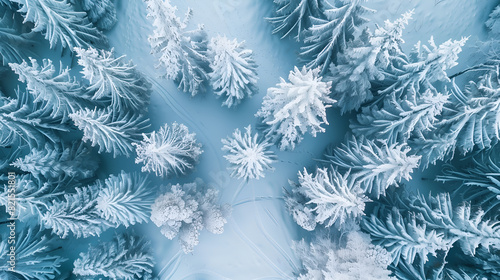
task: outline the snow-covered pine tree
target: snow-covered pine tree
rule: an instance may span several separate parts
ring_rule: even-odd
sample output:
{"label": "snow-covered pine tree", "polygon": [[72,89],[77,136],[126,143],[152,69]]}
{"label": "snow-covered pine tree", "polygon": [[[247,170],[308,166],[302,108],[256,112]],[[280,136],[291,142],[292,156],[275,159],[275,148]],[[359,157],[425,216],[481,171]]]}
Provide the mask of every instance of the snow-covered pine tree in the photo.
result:
{"label": "snow-covered pine tree", "polygon": [[71,50],[75,47],[87,47],[91,45],[107,45],[107,38],[90,23],[85,13],[75,11],[74,7],[65,0],[10,0],[20,5],[19,13],[22,13],[25,19],[24,22],[30,22],[34,23],[34,27],[31,31],[44,33],[45,38],[50,42],[50,48],[54,48],[59,44],[64,48],[68,48]]}
{"label": "snow-covered pine tree", "polygon": [[59,270],[62,264],[66,259],[54,254],[54,249],[49,238],[38,228],[23,227],[21,231],[17,233],[15,247],[15,268],[13,272],[10,269],[11,267],[8,262],[10,259],[9,252],[12,245],[8,241],[7,235],[2,237],[0,243],[0,276],[4,279],[21,279],[16,277],[22,277],[22,279],[38,280],[47,280],[54,279],[61,274]]}
{"label": "snow-covered pine tree", "polygon": [[323,12],[324,17],[319,18],[311,17],[311,26],[305,33],[304,38],[305,46],[301,48],[300,56],[307,62],[307,67],[310,69],[320,67],[322,75],[326,73],[331,62],[333,62],[338,52],[345,50],[347,46],[347,41],[354,38],[354,34],[359,27],[369,21],[362,16],[373,11],[361,5],[366,0],[340,0],[340,7],[331,7]]}
{"label": "snow-covered pine tree", "polygon": [[[423,135],[423,137],[414,141],[411,146],[424,158],[422,162],[425,167],[445,158],[445,156],[452,155],[456,147],[462,154],[466,154],[476,148],[480,150],[489,149],[499,141],[500,136],[500,84],[499,69],[497,65],[493,71],[489,71],[485,75],[481,76],[477,82],[471,81],[466,88],[464,93],[458,86],[453,83],[452,93],[455,102],[451,103],[444,111],[442,120],[436,124],[437,129]],[[446,157],[450,159],[453,157]]]}
{"label": "snow-covered pine tree", "polygon": [[86,187],[76,188],[76,193],[66,193],[63,199],[58,199],[54,200],[46,211],[41,214],[40,221],[44,228],[51,229],[53,233],[63,238],[67,238],[71,232],[77,238],[83,237],[84,238],[91,236],[98,236],[111,225],[106,220],[102,219],[97,211],[97,199],[101,185],[100,181],[97,181],[96,185]]}
{"label": "snow-covered pine tree", "polygon": [[18,63],[22,62],[23,58],[26,58],[25,52],[28,45],[34,43],[30,38],[32,33],[27,33],[20,31],[17,27],[13,19],[17,18],[9,11],[5,10],[4,13],[0,12],[0,65],[6,66],[10,63]]}
{"label": "snow-covered pine tree", "polygon": [[500,158],[498,154],[498,147],[488,151],[484,151],[476,155],[471,158],[471,164],[466,167],[458,168],[451,165],[447,165],[442,174],[435,179],[438,181],[445,182],[458,183],[459,187],[453,192],[460,196],[463,200],[473,202],[474,204],[481,205],[481,209],[488,214],[496,215],[500,209]]}
{"label": "snow-covered pine tree", "polygon": [[361,35],[353,40],[348,42],[345,50],[337,55],[336,63],[330,63],[330,73],[326,78],[332,81],[332,90],[333,98],[339,101],[335,105],[340,108],[342,114],[353,110],[358,110],[364,102],[370,101],[373,97],[372,90],[372,82],[381,81],[400,72],[402,67],[407,63],[407,58],[401,48],[403,42],[402,35],[404,29],[413,15],[413,11],[409,11],[393,22],[387,20],[383,27],[377,25],[374,34],[370,34],[366,28]]}
{"label": "snow-covered pine tree", "polygon": [[125,111],[121,111],[117,114],[110,109],[97,109],[91,110],[87,108],[70,114],[70,118],[74,121],[75,125],[84,133],[82,141],[90,141],[92,146],[99,146],[99,153],[105,152],[113,154],[113,157],[120,155],[130,156],[133,149],[132,144],[139,141],[143,130],[149,126],[149,119],[145,119],[142,115],[133,114]]}
{"label": "snow-covered pine tree", "polygon": [[201,148],[201,144],[196,141],[195,133],[189,133],[188,128],[184,125],[175,122],[171,125],[166,124],[157,131],[153,131],[150,135],[143,134],[143,140],[138,143],[133,143],[137,152],[136,163],[143,163],[141,170],[144,172],[149,172],[154,173],[158,176],[167,177],[174,175],[184,174],[188,170],[192,169],[197,162],[199,157],[204,152]]}
{"label": "snow-covered pine tree", "polygon": [[107,242],[103,242],[97,245],[90,245],[88,251],[80,254],[78,259],[74,261],[73,275],[82,276],[93,276],[91,277],[102,276],[115,280],[124,280],[147,279],[146,277],[151,276],[154,262],[149,242],[144,239],[134,235],[126,234],[115,235],[112,241]]}
{"label": "snow-covered pine tree", "polygon": [[171,5],[170,0],[145,0],[147,5],[148,17],[152,19],[154,28],[154,33],[148,38],[152,49],[152,53],[159,55],[159,63],[157,67],[162,67],[166,71],[164,75],[167,79],[172,79],[178,84],[178,88],[185,92],[189,92],[193,96],[199,92],[204,90],[204,84],[208,80],[209,62],[206,55],[208,42],[206,33],[201,26],[194,30],[187,30],[187,24],[192,14],[192,9],[188,10],[183,21],[174,14],[177,8]]}
{"label": "snow-covered pine tree", "polygon": [[390,144],[375,142],[362,137],[357,138],[353,136],[347,139],[346,143],[342,143],[341,146],[334,149],[332,155],[326,155],[333,165],[341,171],[346,171],[350,170],[350,178],[354,180],[360,184],[360,188],[371,197],[378,198],[385,195],[385,190],[390,186],[398,183],[402,181],[411,179],[411,174],[413,170],[419,166],[420,156],[408,155],[410,148],[405,144]]}
{"label": "snow-covered pine tree", "polygon": [[297,41],[302,40],[304,31],[311,27],[311,17],[318,19],[324,18],[323,12],[326,7],[329,7],[329,4],[323,0],[273,0],[276,6],[274,16],[266,19],[272,24],[274,25],[273,34],[280,34],[282,39],[295,34],[294,37]]}
{"label": "snow-covered pine tree", "polygon": [[[15,195],[16,207],[16,216],[22,221],[27,221],[34,217],[39,218],[40,215],[50,207],[52,201],[60,196],[64,193],[64,189],[68,186],[68,182],[60,180],[58,181],[42,181],[27,174],[19,176],[16,180],[16,191]],[[4,184],[0,191],[0,205],[8,207],[9,199],[9,185]]]}
{"label": "snow-covered pine tree", "polygon": [[251,127],[250,125],[245,128],[245,132],[243,136],[238,128],[233,133],[232,138],[230,137],[221,140],[223,144],[222,150],[228,153],[224,157],[232,166],[227,168],[232,171],[231,173],[231,177],[242,178],[245,180],[264,178],[264,170],[273,170],[271,165],[276,159],[276,155],[268,149],[273,145],[265,139],[259,139],[258,133],[252,134]]}
{"label": "snow-covered pine tree", "polygon": [[77,82],[75,78],[70,76],[69,72],[69,68],[63,68],[61,61],[58,74],[51,60],[44,59],[41,66],[35,59],[30,58],[31,66],[24,60],[21,64],[11,63],[9,65],[14,72],[19,75],[19,80],[25,83],[27,91],[34,96],[34,102],[43,102],[48,106],[52,108],[52,117],[57,118],[61,118],[63,123],[67,120],[68,115],[80,109],[88,97],[83,92],[81,85]]}
{"label": "snow-covered pine tree", "polygon": [[336,101],[329,97],[331,85],[331,82],[322,81],[319,68],[312,70],[307,70],[305,66],[300,70],[296,67],[289,74],[289,83],[280,77],[281,82],[275,87],[269,88],[267,94],[264,98],[262,106],[256,114],[256,116],[262,118],[263,123],[268,126],[265,131],[267,136],[274,142],[278,144],[279,148],[282,150],[288,149],[293,150],[296,144],[300,142],[304,133],[309,132],[314,138],[318,132],[323,133],[326,129],[320,126],[328,123],[326,116],[326,108],[330,107]]}
{"label": "snow-covered pine tree", "polygon": [[25,172],[28,172],[38,178],[42,176],[48,179],[56,179],[61,177],[65,177],[79,180],[93,177],[98,167],[98,158],[91,154],[90,150],[81,142],[75,142],[71,145],[63,144],[47,144],[42,148],[34,148],[23,158],[18,158],[11,164],[15,167]]}
{"label": "snow-covered pine tree", "polygon": [[398,100],[394,94],[386,95],[382,108],[376,106],[364,107],[361,113],[357,115],[357,122],[353,122],[350,126],[354,134],[358,136],[364,136],[370,139],[383,139],[388,141],[388,143],[404,143],[412,136],[421,137],[424,132],[433,130],[438,114],[439,116],[448,100],[449,95],[431,91],[433,90],[429,89],[417,97],[413,100],[406,99]]}
{"label": "snow-covered pine tree", "polygon": [[239,43],[236,39],[230,40],[219,35],[219,36],[212,38],[208,46],[208,56],[211,60],[210,67],[212,71],[209,75],[212,86],[215,94],[221,97],[227,97],[222,105],[229,107],[237,105],[246,97],[250,97],[257,92],[256,82],[258,78],[256,70],[257,66],[253,58],[252,51],[244,48],[244,41]]}
{"label": "snow-covered pine tree", "polygon": [[423,259],[426,263],[429,254],[436,255],[440,251],[446,251],[450,249],[454,241],[447,238],[442,232],[435,230],[431,227],[420,221],[413,215],[401,213],[395,206],[391,209],[383,207],[381,208],[377,207],[372,215],[363,219],[362,224],[363,229],[370,234],[374,243],[385,248],[391,254],[394,265],[398,265],[403,260],[411,265],[417,257]]}
{"label": "snow-covered pine tree", "polygon": [[56,143],[60,141],[57,132],[68,131],[67,127],[51,117],[51,109],[46,104],[40,103],[33,104],[28,93],[22,93],[16,90],[17,99],[13,99],[0,97],[0,146],[5,147],[26,144],[31,148],[39,147],[43,147],[46,142]]}
{"label": "snow-covered pine tree", "polygon": [[427,262],[426,260],[417,255],[413,263],[410,263],[404,259],[400,259],[400,260],[397,266],[393,265],[391,267],[394,271],[394,275],[400,280],[426,280],[430,279],[437,280],[465,280],[460,278],[457,279],[453,278],[445,278],[445,273],[444,269],[447,264],[446,258],[449,252],[446,250],[440,250],[442,251],[437,251],[436,256],[432,256]]}
{"label": "snow-covered pine tree", "polygon": [[[315,223],[322,224],[327,228],[335,224],[337,227],[341,228],[354,222],[359,222],[359,219],[364,215],[365,203],[370,201],[364,194],[357,183],[353,180],[349,179],[349,172],[342,175],[335,169],[317,168],[315,174],[309,173],[304,167],[304,171],[298,173],[298,183],[290,182],[293,188],[293,193],[299,193],[305,197],[305,201],[302,206],[309,209],[315,213]],[[310,230],[308,222],[302,225],[303,221],[298,214],[289,208],[298,224],[308,230]],[[292,194],[285,199],[287,206],[291,206],[290,199],[295,199]],[[301,201],[295,200],[299,203]]]}
{"label": "snow-covered pine tree", "polygon": [[478,277],[477,276],[477,280],[490,280],[488,279],[496,280],[500,279],[500,250],[494,250],[481,247],[477,249],[477,253],[475,256],[471,257],[474,271]]}
{"label": "snow-covered pine tree", "polygon": [[492,34],[496,36],[500,35],[500,5],[497,5],[491,13],[490,12],[489,18],[485,23],[486,27],[489,29]]}
{"label": "snow-covered pine tree", "polygon": [[111,175],[104,181],[104,187],[98,192],[96,208],[100,216],[112,224],[116,227],[123,225],[126,227],[139,223],[147,222],[150,215],[151,207],[154,201],[154,193],[153,189],[149,187],[148,178],[138,173],[126,173],[123,171],[117,175]]}
{"label": "snow-covered pine tree", "polygon": [[76,55],[79,57],[78,62],[83,68],[82,73],[84,78],[89,81],[89,85],[86,89],[92,96],[92,100],[99,100],[110,101],[114,112],[119,112],[129,110],[140,112],[146,111],[149,104],[151,86],[145,79],[136,69],[132,62],[125,62],[125,55],[115,58],[113,51],[97,50],[91,47],[86,50],[81,48],[75,48]]}
{"label": "snow-covered pine tree", "polygon": [[399,99],[405,98],[409,100],[414,100],[420,94],[431,88],[435,93],[438,91],[435,86],[436,82],[448,83],[451,81],[445,71],[457,65],[458,54],[460,53],[468,38],[464,37],[460,40],[448,40],[437,47],[432,36],[429,41],[429,47],[418,42],[415,46],[409,58],[408,64],[403,65],[403,71],[397,74],[393,84],[378,92],[379,95],[385,95],[394,94]]}
{"label": "snow-covered pine tree", "polygon": [[332,242],[330,238],[323,236],[316,237],[309,245],[303,240],[294,243],[292,247],[302,263],[303,269],[302,273],[298,276],[297,280],[332,280],[336,279],[351,280],[395,280],[396,278],[390,276],[392,272],[387,268],[391,261],[391,256],[384,248],[372,244],[369,236],[358,231],[351,231],[346,234],[347,240],[346,245],[338,245]]}
{"label": "snow-covered pine tree", "polygon": [[214,189],[209,189],[199,178],[195,182],[182,185],[174,185],[168,186],[169,191],[157,198],[152,206],[151,220],[161,229],[161,233],[171,240],[177,236],[182,248],[185,253],[190,253],[199,242],[198,238],[201,230],[205,229],[214,234],[222,234],[224,225],[227,221],[226,219],[230,212],[230,205],[217,205],[218,195],[218,191]]}
{"label": "snow-covered pine tree", "polygon": [[86,12],[89,20],[100,30],[109,30],[113,28],[117,21],[115,5],[113,0],[78,0],[83,8]]}

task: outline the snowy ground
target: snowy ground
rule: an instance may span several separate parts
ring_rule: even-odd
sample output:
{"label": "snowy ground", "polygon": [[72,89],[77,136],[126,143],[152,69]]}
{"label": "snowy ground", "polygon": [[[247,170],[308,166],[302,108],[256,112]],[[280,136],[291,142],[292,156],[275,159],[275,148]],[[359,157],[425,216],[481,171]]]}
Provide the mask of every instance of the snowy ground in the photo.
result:
{"label": "snowy ground", "polygon": [[[348,127],[348,116],[341,117],[338,110],[331,109],[328,114],[330,124],[327,128],[327,132],[316,137],[306,136],[303,142],[292,152],[277,152],[280,161],[274,164],[275,171],[259,181],[251,181],[247,183],[230,178],[226,170],[227,164],[222,155],[220,139],[230,135],[234,129],[257,124],[256,113],[268,88],[275,85],[281,77],[286,77],[296,63],[296,56],[300,46],[291,40],[280,40],[278,36],[271,34],[271,27],[263,18],[272,14],[272,0],[171,0],[177,6],[179,15],[183,15],[189,5],[194,11],[192,25],[203,24],[209,36],[224,34],[228,37],[246,41],[246,46],[254,51],[254,56],[259,68],[259,93],[234,109],[228,109],[209,91],[194,97],[179,91],[172,82],[159,77],[163,72],[154,68],[155,59],[150,53],[147,38],[152,32],[151,22],[146,17],[146,8],[142,1],[118,1],[118,23],[108,35],[111,45],[119,55],[126,54],[149,79],[153,86],[153,91],[149,116],[152,122],[151,130],[157,130],[162,124],[176,121],[187,125],[191,131],[195,132],[205,151],[195,171],[186,177],[158,182],[163,184],[192,181],[197,176],[220,190],[221,202],[233,205],[233,212],[222,236],[203,232],[193,254],[183,255],[176,240],[170,241],[161,235],[158,228],[152,223],[140,226],[135,229],[152,240],[157,262],[156,269],[162,273],[162,279],[292,279],[300,266],[291,249],[291,242],[308,234],[297,226],[285,210],[282,195],[288,179],[296,179],[297,172],[305,167],[313,167],[327,145],[331,143],[337,144],[343,139]],[[470,36],[469,42],[461,55],[460,64],[452,73],[466,67],[475,58],[471,55],[475,41],[484,39],[485,33],[483,24],[496,1],[474,0],[371,0],[366,5],[377,10],[371,17],[374,23],[381,23],[387,19],[393,20],[406,11],[415,9],[414,20],[410,23],[404,36],[406,43],[404,47],[407,51],[419,40],[426,42],[432,34],[438,44],[447,40]],[[115,173],[122,169],[127,171],[138,170],[132,159],[120,158],[116,159],[106,158],[103,165],[108,172]],[[431,182],[420,180],[422,176],[430,176],[434,171],[430,170],[427,174],[416,174],[410,185],[424,189],[440,186]],[[85,248],[80,239],[76,245]]]}

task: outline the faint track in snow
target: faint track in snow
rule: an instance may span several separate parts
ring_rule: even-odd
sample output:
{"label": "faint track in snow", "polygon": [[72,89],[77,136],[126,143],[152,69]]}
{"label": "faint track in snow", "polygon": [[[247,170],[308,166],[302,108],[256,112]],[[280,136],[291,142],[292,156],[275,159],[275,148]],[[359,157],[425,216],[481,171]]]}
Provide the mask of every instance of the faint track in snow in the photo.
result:
{"label": "faint track in snow", "polygon": [[267,196],[264,196],[260,197],[256,197],[249,199],[243,200],[236,203],[232,204],[232,207],[238,206],[244,204],[252,202],[268,200],[279,199],[284,199],[284,197],[277,197]]}
{"label": "faint track in snow", "polygon": [[[191,279],[207,279],[198,277],[200,275],[210,276],[214,276],[218,277],[215,279],[220,280],[233,280],[230,278],[228,278],[217,273],[213,271],[207,270],[198,270],[200,271],[193,272],[181,278],[180,279],[180,280]],[[194,276],[197,276],[194,278],[190,278]]]}
{"label": "faint track in snow", "polygon": [[[157,91],[158,94],[169,107],[173,111],[180,117],[181,117],[184,123],[191,127],[196,128],[206,141],[208,143],[202,143],[202,145],[208,146],[215,157],[218,165],[218,169],[221,170],[223,165],[221,161],[216,152],[217,149],[215,147],[209,140],[210,138],[191,116],[191,114],[172,97],[167,89],[154,79],[148,78],[148,81],[158,89]],[[147,77],[151,77],[151,73],[147,73]]]}
{"label": "faint track in snow", "polygon": [[[169,261],[163,268],[159,273],[158,276],[162,279],[166,280],[170,279],[177,270],[178,268],[183,255],[183,253],[182,251],[178,251]],[[162,276],[163,274],[167,272],[167,269],[170,269],[168,268],[172,266],[172,268],[167,276]]]}

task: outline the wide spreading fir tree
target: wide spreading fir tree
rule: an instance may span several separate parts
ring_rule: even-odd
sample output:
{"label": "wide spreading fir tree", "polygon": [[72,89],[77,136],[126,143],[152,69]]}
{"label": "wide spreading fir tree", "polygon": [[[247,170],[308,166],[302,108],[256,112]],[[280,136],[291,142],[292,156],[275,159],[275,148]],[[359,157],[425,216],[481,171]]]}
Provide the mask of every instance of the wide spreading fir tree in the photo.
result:
{"label": "wide spreading fir tree", "polygon": [[100,189],[96,199],[97,201],[96,209],[100,216],[112,224],[116,227],[123,225],[126,227],[139,223],[147,222],[149,217],[150,208],[154,201],[154,189],[150,187],[147,176],[142,175],[138,173],[127,173],[123,171],[116,175],[111,175],[104,181],[104,188]]}
{"label": "wide spreading fir tree", "polygon": [[164,76],[168,79],[172,79],[178,84],[178,88],[194,96],[199,92],[204,90],[204,85],[208,80],[209,62],[206,55],[208,42],[206,33],[201,26],[194,30],[187,30],[187,25],[192,13],[190,8],[186,14],[186,18],[183,21],[175,15],[176,7],[171,5],[170,0],[146,0],[148,17],[152,19],[154,28],[154,33],[148,38],[152,49],[152,53],[159,55],[159,64],[156,66],[163,68],[165,72]]}
{"label": "wide spreading fir tree", "polygon": [[229,107],[238,105],[245,97],[249,97],[257,92],[256,82],[258,78],[256,70],[257,66],[253,58],[252,51],[244,48],[244,41],[239,43],[236,39],[230,40],[225,37],[219,36],[212,38],[208,46],[208,56],[211,60],[210,65],[212,72],[208,74],[215,94],[221,97],[227,97],[222,105]]}
{"label": "wide spreading fir tree", "polygon": [[24,60],[21,64],[11,63],[9,65],[15,73],[19,75],[19,80],[25,83],[27,91],[34,96],[34,102],[42,102],[53,109],[51,116],[55,118],[61,118],[63,122],[68,119],[68,115],[75,112],[80,109],[88,97],[84,94],[81,86],[74,77],[70,76],[69,68],[63,68],[61,62],[59,72],[57,72],[51,60],[44,59],[41,66],[35,59],[30,58],[31,66]]}
{"label": "wide spreading fir tree", "polygon": [[82,7],[82,9],[86,11],[89,21],[93,23],[98,29],[103,30],[109,30],[113,28],[117,21],[115,3],[114,5],[114,0],[73,0],[71,1],[79,2]]}
{"label": "wide spreading fir tree", "polygon": [[295,66],[294,71],[290,71],[289,78],[290,82],[286,82],[283,78],[280,78],[281,82],[275,87],[269,88],[267,94],[264,98],[262,106],[256,114],[256,116],[262,118],[263,123],[267,126],[266,131],[266,136],[276,142],[281,150],[293,150],[296,144],[300,142],[304,134],[308,131],[314,138],[318,132],[323,132],[326,130],[320,125],[328,123],[326,116],[326,109],[336,102],[336,101],[329,97],[331,85],[331,82],[324,82],[319,74],[321,69],[308,70],[305,66],[300,70]]}
{"label": "wide spreading fir tree", "polygon": [[11,1],[20,5],[19,11],[25,18],[24,22],[30,22],[34,23],[33,32],[42,32],[50,44],[51,49],[59,45],[63,47],[71,50],[75,47],[87,47],[91,45],[107,45],[107,38],[91,24],[84,12],[77,12],[74,7],[65,0],[13,0]]}
{"label": "wide spreading fir tree", "polygon": [[150,85],[141,74],[136,69],[132,62],[125,62],[125,55],[115,58],[113,51],[97,50],[91,47],[86,50],[81,48],[75,48],[76,54],[79,58],[77,63],[83,67],[82,73],[84,78],[90,82],[85,91],[92,95],[91,99],[103,101],[110,104],[114,112],[118,112],[130,110],[138,112],[142,112],[146,111],[149,104],[150,96]]}
{"label": "wide spreading fir tree", "polygon": [[312,25],[311,21],[311,17],[318,19],[324,18],[323,12],[326,7],[329,7],[329,4],[323,0],[274,0],[275,5],[276,5],[273,17],[267,18],[268,21],[274,25],[273,34],[280,34],[282,39],[293,35],[298,42],[303,37],[303,33]]}
{"label": "wide spreading fir tree", "polygon": [[331,62],[334,62],[337,53],[346,49],[348,40],[353,39],[355,35],[355,31],[362,25],[369,21],[363,16],[374,11],[361,5],[366,0],[343,0],[338,2],[340,7],[331,7],[323,12],[324,17],[319,18],[311,17],[311,27],[306,31],[304,39],[305,46],[301,48],[300,57],[307,62],[307,67],[311,69],[319,67],[322,74],[326,73]]}
{"label": "wide spreading fir tree", "polygon": [[103,242],[97,245],[90,245],[88,251],[80,254],[78,258],[74,262],[73,274],[84,278],[87,276],[95,277],[100,276],[115,280],[124,280],[147,279],[152,276],[152,270],[154,262],[149,242],[135,235],[127,234],[115,235],[112,241],[107,242]]}
{"label": "wide spreading fir tree", "polygon": [[61,124],[58,120],[54,120],[51,116],[52,112],[52,108],[43,103],[33,103],[28,93],[17,90],[16,93],[17,99],[13,99],[0,97],[0,146],[4,147],[9,146],[23,145],[26,144],[31,148],[42,147],[46,142],[55,143],[60,142],[58,132],[64,132],[70,129],[66,126]]}
{"label": "wide spreading fir tree", "polygon": [[233,133],[232,138],[230,137],[221,140],[224,145],[221,149],[227,153],[224,157],[232,165],[227,169],[231,170],[231,177],[242,178],[245,180],[264,178],[264,170],[273,170],[271,165],[276,159],[276,155],[268,149],[273,145],[265,139],[259,139],[258,133],[252,134],[251,126],[250,125],[245,128],[245,132],[243,135],[238,128]]}
{"label": "wide spreading fir tree", "polygon": [[[6,235],[2,236],[0,243],[0,276],[3,279],[17,279],[44,280],[56,279],[56,277],[60,277],[60,270],[63,263],[67,259],[58,256],[55,248],[52,243],[52,239],[47,237],[38,227],[34,228],[22,226],[20,231],[17,232],[16,243],[10,242]],[[14,262],[13,266],[8,262],[11,260],[10,253],[11,247],[15,247]],[[13,272],[10,268],[15,267]]]}
{"label": "wide spreading fir tree", "polygon": [[187,127],[182,124],[178,124],[174,122],[172,125],[165,124],[158,131],[154,131],[148,135],[143,134],[143,141],[134,144],[137,155],[135,162],[144,164],[141,169],[144,172],[148,172],[155,173],[157,176],[168,177],[175,175],[183,174],[187,171],[193,168],[199,157],[204,152],[201,148],[201,144],[196,141],[196,133],[190,133]]}
{"label": "wide spreading fir tree", "polygon": [[130,156],[133,150],[132,144],[139,141],[143,130],[149,126],[148,121],[143,116],[123,111],[115,113],[110,109],[98,109],[96,108],[92,110],[85,108],[69,115],[78,128],[83,131],[83,141],[89,141],[92,146],[99,146],[99,153],[105,152],[113,154],[113,157],[120,155]]}
{"label": "wide spreading fir tree", "polygon": [[222,234],[224,229],[224,225],[227,221],[226,219],[230,213],[230,205],[217,205],[218,195],[218,191],[207,187],[201,180],[197,179],[195,182],[182,185],[168,185],[168,191],[157,198],[152,206],[151,219],[157,226],[161,228],[161,233],[171,240],[177,237],[184,253],[190,253],[199,242],[198,238],[201,230],[205,229],[214,234]]}
{"label": "wide spreading fir tree", "polygon": [[334,149],[331,155],[326,155],[330,162],[340,170],[346,171],[350,171],[350,178],[356,181],[360,184],[360,188],[371,197],[378,198],[385,195],[388,187],[402,181],[411,179],[411,173],[419,166],[420,156],[410,155],[410,148],[405,144],[389,144],[381,142],[375,142],[362,137],[352,137],[347,139],[346,143],[342,143],[341,146]]}
{"label": "wide spreading fir tree", "polygon": [[71,145],[63,144],[47,144],[42,148],[33,148],[28,155],[16,159],[11,165],[25,172],[29,172],[36,177],[40,178],[41,176],[47,179],[57,179],[61,177],[65,177],[79,180],[93,177],[98,167],[98,160],[82,142],[75,142]]}

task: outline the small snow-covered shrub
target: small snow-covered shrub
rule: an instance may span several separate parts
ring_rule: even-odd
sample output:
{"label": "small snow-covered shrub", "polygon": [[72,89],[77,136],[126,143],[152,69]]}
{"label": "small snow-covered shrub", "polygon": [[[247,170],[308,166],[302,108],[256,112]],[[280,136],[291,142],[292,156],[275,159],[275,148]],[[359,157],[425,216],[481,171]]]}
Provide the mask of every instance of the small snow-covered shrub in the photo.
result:
{"label": "small snow-covered shrub", "polygon": [[201,230],[205,229],[214,234],[221,234],[228,215],[230,211],[230,205],[217,205],[218,193],[215,189],[209,189],[199,180],[194,182],[182,185],[171,185],[168,192],[158,197],[152,206],[151,219],[157,226],[161,228],[161,233],[171,240],[177,236],[182,248],[185,253],[190,253],[199,242],[198,237]]}
{"label": "small snow-covered shrub", "polygon": [[113,0],[78,0],[81,4],[83,9],[87,12],[88,19],[98,28],[101,30],[110,30],[115,25],[117,21],[115,5],[114,6]]}
{"label": "small snow-covered shrub", "polygon": [[199,157],[202,153],[201,144],[196,141],[195,137],[195,133],[189,133],[188,128],[184,125],[175,122],[171,125],[166,124],[157,131],[153,131],[150,135],[143,134],[143,140],[139,143],[132,144],[136,147],[137,156],[135,162],[144,164],[141,169],[144,172],[149,172],[154,173],[158,176],[168,177],[174,175],[183,174],[188,170],[193,168]]}
{"label": "small snow-covered shrub", "polygon": [[294,150],[296,143],[300,142],[304,133],[309,132],[314,138],[318,132],[324,132],[325,128],[321,127],[322,124],[328,124],[326,116],[326,109],[336,102],[329,97],[331,85],[331,82],[324,82],[319,74],[319,68],[312,70],[308,70],[304,66],[301,71],[295,66],[294,71],[290,71],[289,78],[290,82],[286,82],[282,77],[276,88],[269,88],[267,94],[264,98],[262,106],[256,114],[256,116],[262,118],[264,124],[268,126],[266,129],[266,135],[278,143],[281,150],[289,149]]}
{"label": "small snow-covered shrub", "polygon": [[121,234],[114,237],[112,241],[108,242],[104,242],[97,245],[90,245],[88,251],[80,254],[78,259],[74,261],[73,275],[81,276],[103,276],[115,280],[125,280],[146,279],[151,276],[154,262],[149,242],[146,242],[145,239],[132,235],[126,234]]}
{"label": "small snow-covered shrub", "polygon": [[221,104],[229,107],[236,106],[246,97],[250,97],[257,91],[256,84],[258,78],[256,70],[257,66],[252,56],[252,51],[244,48],[244,41],[239,43],[236,39],[230,40],[225,37],[218,36],[212,38],[208,46],[208,56],[211,60],[210,66],[212,71],[209,75],[214,93],[220,97],[224,96],[228,98]]}
{"label": "small snow-covered shrub", "polygon": [[303,240],[296,242],[293,247],[294,250],[301,260],[303,268],[303,272],[298,276],[297,280],[335,280],[339,279],[346,280],[396,280],[396,278],[390,276],[392,272],[387,268],[391,262],[391,256],[384,248],[372,244],[369,236],[358,231],[352,231],[347,234],[347,241],[345,245],[337,245],[325,236],[316,237],[309,245]]}
{"label": "small snow-covered shrub", "polygon": [[[287,196],[285,200],[286,204],[294,219],[300,226],[307,230],[314,230],[317,224],[324,224],[325,227],[329,227],[335,224],[339,227],[343,227],[354,222],[359,222],[360,217],[364,215],[365,203],[371,201],[364,195],[363,191],[355,181],[349,178],[349,171],[343,176],[335,169],[318,168],[314,174],[308,173],[306,169],[302,172],[298,172],[298,183],[289,181],[293,188],[292,193]],[[315,220],[310,220],[309,216]]]}
{"label": "small snow-covered shrub", "polygon": [[231,166],[228,168],[232,171],[231,176],[238,178],[242,178],[246,180],[264,178],[264,170],[273,170],[271,164],[275,161],[276,157],[274,153],[268,149],[273,145],[265,139],[258,139],[258,133],[252,134],[251,127],[250,125],[245,128],[245,132],[243,135],[238,128],[233,133],[232,138],[230,137],[221,140],[224,145],[222,150],[229,153],[223,156],[230,162]]}

